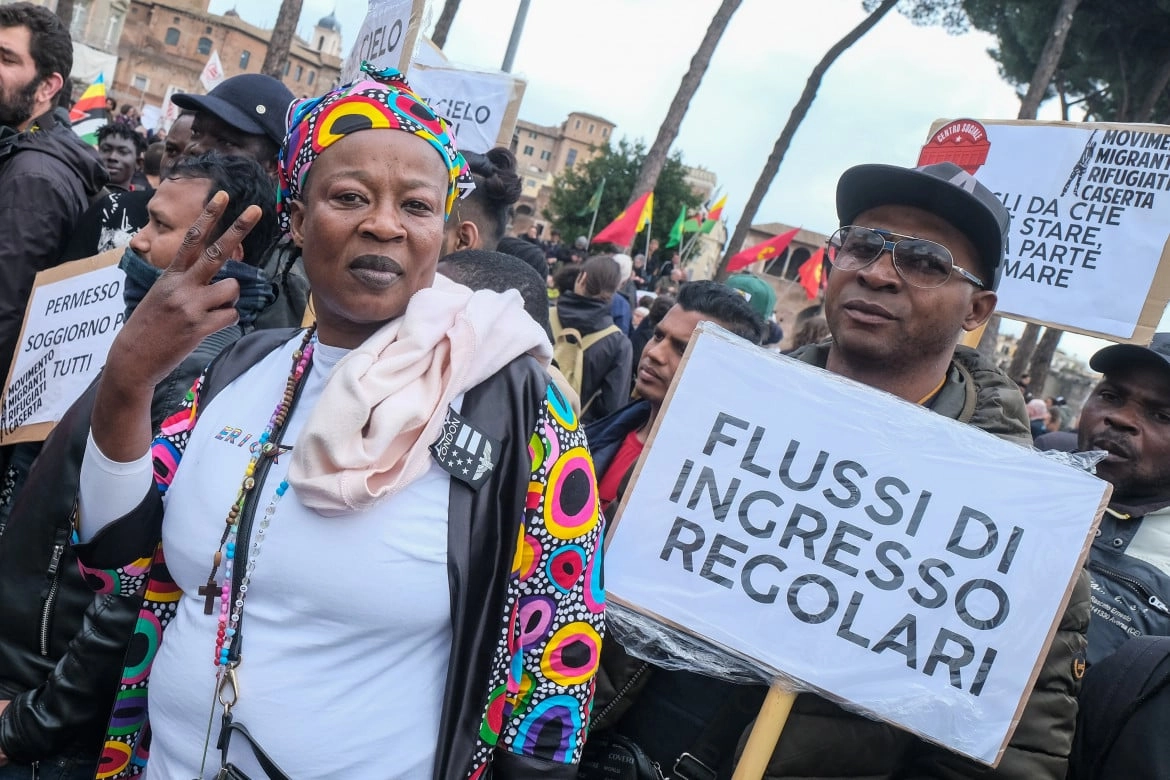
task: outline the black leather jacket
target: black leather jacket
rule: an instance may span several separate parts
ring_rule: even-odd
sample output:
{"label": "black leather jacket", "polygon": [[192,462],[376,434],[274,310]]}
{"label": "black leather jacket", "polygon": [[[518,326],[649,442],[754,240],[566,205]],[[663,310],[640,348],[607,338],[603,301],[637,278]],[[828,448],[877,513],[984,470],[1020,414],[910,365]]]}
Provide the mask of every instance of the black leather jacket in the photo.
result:
{"label": "black leather jacket", "polygon": [[13,700],[0,717],[0,748],[13,762],[30,763],[63,754],[96,756],[108,710],[115,692],[126,643],[137,614],[131,600],[108,596],[97,599],[81,575],[69,542],[72,529],[70,523],[93,395],[87,394],[45,445],[42,455],[54,468],[33,468],[0,532],[0,698]]}
{"label": "black leather jacket", "polygon": [[[0,700],[12,699],[0,717],[0,748],[13,762],[30,763],[62,755],[97,758],[123,667],[126,646],[138,616],[139,599],[94,595],[94,588],[81,575],[71,543],[72,519],[97,382],[74,403],[45,443],[26,479],[18,487],[10,513],[0,516]],[[209,361],[243,332],[236,325],[211,336],[156,388],[151,414],[156,428],[165,412],[174,408]]]}
{"label": "black leather jacket", "polygon": [[1146,520],[1164,523],[1170,514],[1170,502],[1163,502],[1145,507],[1135,508],[1113,504],[1102,518],[1096,538],[1092,544],[1088,566],[1090,578],[1093,617],[1088,630],[1088,661],[1090,665],[1097,663],[1120,648],[1130,638],[1140,636],[1170,636],[1170,574],[1150,563],[1133,556],[1128,549],[1142,523]]}

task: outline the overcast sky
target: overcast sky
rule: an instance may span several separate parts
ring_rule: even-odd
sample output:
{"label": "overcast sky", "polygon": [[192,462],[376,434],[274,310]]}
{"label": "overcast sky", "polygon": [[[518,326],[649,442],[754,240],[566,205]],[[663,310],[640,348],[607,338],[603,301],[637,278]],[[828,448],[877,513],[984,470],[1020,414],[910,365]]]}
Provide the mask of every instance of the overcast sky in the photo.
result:
{"label": "overcast sky", "polygon": [[[952,37],[935,28],[913,26],[895,11],[840,57],[830,69],[754,221],[787,223],[826,233],[835,228],[834,191],[837,178],[849,166],[867,161],[912,166],[935,118],[1011,119],[1020,107],[1016,92],[999,78],[995,61],[986,53],[995,40],[977,31]],[[719,0],[532,0],[513,70],[528,81],[520,118],[546,125],[558,125],[572,109],[597,114],[617,124],[614,136],[652,141]],[[729,196],[727,212],[732,230],[766,159],[812,69],[827,49],[864,17],[860,0],[745,0],[729,24],[684,121],[674,148],[682,151],[684,163],[711,169]],[[520,0],[462,0],[444,51],[455,64],[499,68]],[[308,39],[315,21],[335,10],[342,29],[344,52],[348,53],[366,10],[361,1],[305,0],[300,31]],[[280,0],[212,0],[210,10],[219,14],[233,7],[249,22],[271,28]],[[1061,344],[1089,354],[1100,342],[1069,336]],[[441,7],[441,0],[431,0],[423,30],[429,33]],[[1056,106],[1045,105],[1041,117],[1057,118]]]}

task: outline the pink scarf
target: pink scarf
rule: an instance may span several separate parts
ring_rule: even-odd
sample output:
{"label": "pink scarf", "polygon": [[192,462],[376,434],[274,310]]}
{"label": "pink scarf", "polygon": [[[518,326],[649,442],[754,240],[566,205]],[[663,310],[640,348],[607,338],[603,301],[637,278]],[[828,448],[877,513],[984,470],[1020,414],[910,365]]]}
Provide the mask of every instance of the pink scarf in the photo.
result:
{"label": "pink scarf", "polygon": [[439,275],[431,288],[420,290],[411,299],[404,315],[387,324],[337,364],[295,445],[288,479],[305,506],[326,515],[365,510],[387,496],[394,495],[424,473],[430,463],[429,447],[437,438],[451,400],[484,381],[521,354],[530,354],[547,367],[552,355],[546,334],[525,312],[518,292],[472,291]]}

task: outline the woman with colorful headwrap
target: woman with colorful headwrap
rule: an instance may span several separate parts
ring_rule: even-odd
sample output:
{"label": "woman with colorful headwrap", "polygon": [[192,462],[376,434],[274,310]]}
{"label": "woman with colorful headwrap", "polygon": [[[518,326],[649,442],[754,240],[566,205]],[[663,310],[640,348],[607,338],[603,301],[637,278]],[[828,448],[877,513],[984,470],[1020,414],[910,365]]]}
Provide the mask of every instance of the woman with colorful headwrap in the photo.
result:
{"label": "woman with colorful headwrap", "polygon": [[249,211],[215,244],[203,237],[224,203],[214,198],[167,271],[118,335],[101,382],[82,476],[79,555],[91,579],[104,591],[145,597],[98,776],[138,775],[150,754],[150,775],[165,778],[213,778],[227,765],[252,778],[558,778],[575,776],[597,663],[604,595],[600,587],[599,520],[594,472],[578,422],[544,371],[551,353],[545,334],[524,312],[519,295],[472,291],[436,275],[445,218],[470,182],[448,129],[396,72],[367,70],[358,81],[292,107],[280,171],[282,220],[303,253],[319,322],[309,331],[257,332],[211,364],[152,445],[142,403],[152,384],[206,334],[231,322],[232,283],[208,281],[255,219]]}

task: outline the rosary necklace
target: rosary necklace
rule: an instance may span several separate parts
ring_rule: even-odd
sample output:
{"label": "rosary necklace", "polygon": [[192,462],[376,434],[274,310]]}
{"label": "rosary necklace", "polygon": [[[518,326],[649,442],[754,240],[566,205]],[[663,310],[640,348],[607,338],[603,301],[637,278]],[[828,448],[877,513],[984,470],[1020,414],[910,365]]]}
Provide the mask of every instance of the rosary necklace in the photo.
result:
{"label": "rosary necklace", "polygon": [[[205,599],[204,614],[213,614],[214,604],[218,597],[220,607],[216,638],[214,663],[218,667],[228,666],[232,644],[237,632],[251,578],[268,526],[289,486],[287,480],[282,480],[276,489],[258,524],[238,590],[233,595],[233,577],[237,564],[237,547],[240,520],[247,500],[257,485],[256,470],[263,459],[275,460],[281,449],[275,440],[286,422],[298,389],[311,364],[315,343],[315,328],[309,328],[300,346],[292,355],[292,369],[286,381],[284,392],[258,441],[258,446],[246,468],[237,496],[227,514],[219,548],[215,553],[207,583],[197,590]],[[223,564],[223,578],[218,587],[214,578]]]}

